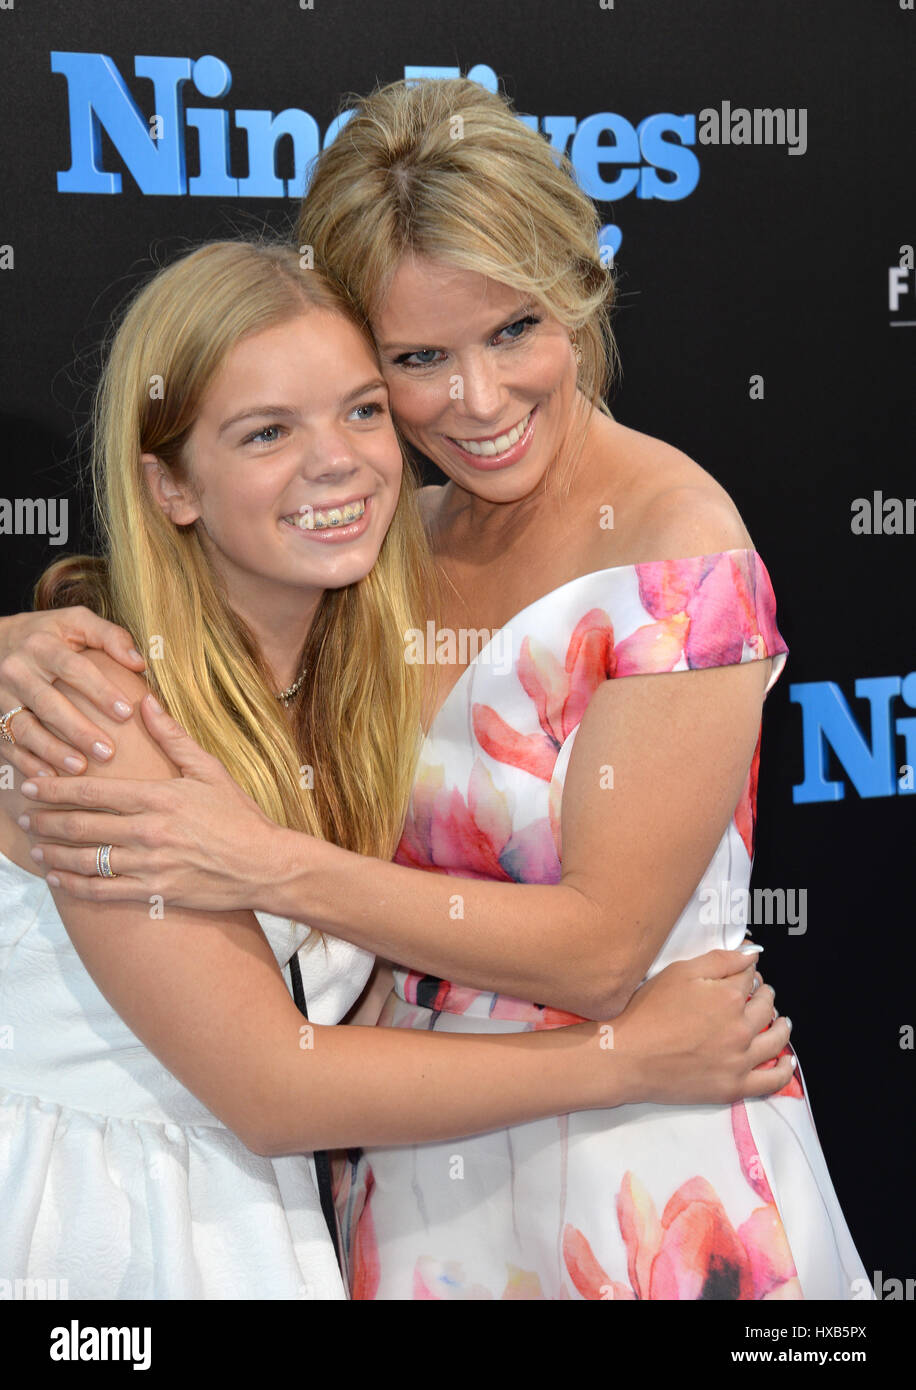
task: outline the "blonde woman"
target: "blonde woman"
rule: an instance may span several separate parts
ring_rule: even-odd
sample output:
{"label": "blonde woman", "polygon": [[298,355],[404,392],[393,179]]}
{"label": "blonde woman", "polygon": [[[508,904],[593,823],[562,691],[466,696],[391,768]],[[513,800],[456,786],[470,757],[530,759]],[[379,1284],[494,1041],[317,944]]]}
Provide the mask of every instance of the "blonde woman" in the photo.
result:
{"label": "blonde woman", "polygon": [[[339,282],[373,328],[397,423],[412,449],[437,464],[450,481],[424,493],[425,520],[444,585],[429,645],[404,632],[440,677],[395,865],[386,865],[278,830],[268,836],[234,798],[230,826],[216,831],[232,793],[220,771],[177,731],[151,718],[149,726],[186,775],[167,789],[110,788],[115,817],[92,811],[93,783],[77,820],[40,808],[29,820],[48,869],[85,901],[144,900],[154,890],[178,905],[249,904],[306,919],[400,965],[379,1024],[399,1033],[547,1032],[578,1017],[616,1016],[642,980],[714,946],[737,946],[744,929],[727,909],[751,877],[762,702],[786,661],[768,574],[732,502],[710,476],[678,451],[617,424],[601,399],[614,353],[607,320],[613,280],[598,258],[596,209],[504,100],[463,81],[389,85],[366,98],[315,167],[297,238]],[[341,1181],[340,1202],[350,1234],[354,1298],[400,1298],[847,1298],[863,1271],[830,1181],[800,1076],[771,1098],[711,1107],[636,1106],[509,1127],[459,1145],[377,1146]],[[17,618],[16,695],[27,708],[46,701],[62,640],[39,635],[27,662]],[[22,733],[32,753],[58,766],[64,745],[26,717]],[[58,727],[89,752],[92,724],[59,707]],[[111,842],[117,882],[98,880],[91,846]],[[73,621],[63,640],[112,640]],[[53,805],[60,793],[48,778],[36,799]],[[490,638],[475,654],[461,638],[471,633]],[[268,884],[257,861],[269,851],[274,869]]]}
{"label": "blonde woman", "polygon": [[[785,1058],[768,1070],[786,1036],[785,1026],[762,1032],[772,1009],[772,991],[753,993],[754,969],[746,954],[719,952],[651,987],[614,1025],[615,1051],[604,1049],[595,1023],[529,1038],[450,1039],[336,1025],[365,987],[372,954],[289,919],[243,910],[185,911],[153,895],[142,903],[89,904],[40,877],[17,819],[30,803],[16,787],[0,794],[0,1024],[0,1267],[9,1279],[55,1278],[72,1298],[345,1298],[310,1159],[291,1157],[330,1145],[440,1139],[584,1105],[610,1105],[634,1096],[712,1100],[733,1093],[765,1093],[790,1075]],[[150,688],[205,748],[218,752],[247,813],[268,829],[330,837],[355,854],[390,857],[404,816],[422,711],[419,672],[404,663],[400,632],[413,618],[428,564],[412,487],[406,478],[374,347],[343,297],[285,248],[225,242],[202,247],[157,274],[133,300],[116,334],[97,396],[93,467],[106,554],[56,562],[37,586],[41,606],[81,597],[152,653],[145,680],[120,672],[109,655],[88,658],[101,677],[120,680],[135,701]],[[106,771],[142,788],[178,774],[136,715],[122,729]],[[299,957],[311,1016],[305,1024],[280,972]],[[17,726],[30,723],[4,705],[5,750],[18,755]],[[66,678],[54,694],[90,708]],[[280,864],[262,858],[257,871],[268,882]],[[115,873],[102,846],[95,859],[101,873]],[[199,827],[211,850],[222,832]]]}

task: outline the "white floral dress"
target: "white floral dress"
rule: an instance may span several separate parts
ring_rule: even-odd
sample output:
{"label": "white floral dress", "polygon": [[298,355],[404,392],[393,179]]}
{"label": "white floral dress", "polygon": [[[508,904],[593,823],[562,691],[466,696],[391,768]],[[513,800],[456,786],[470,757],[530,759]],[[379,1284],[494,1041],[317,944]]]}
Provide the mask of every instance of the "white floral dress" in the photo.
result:
{"label": "white floral dress", "polygon": [[[873,1296],[831,1183],[800,1069],[778,1095],[726,1105],[632,1105],[545,1119],[463,1140],[369,1151],[337,1168],[337,1199],[348,1248],[353,1299],[846,1299]],[[552,884],[561,877],[561,793],[577,729],[593,692],[607,679],[733,664],[776,656],[768,691],[782,672],[788,650],[776,627],[774,594],[763,562],[755,551],[733,550],[717,554],[610,568],[577,578],[530,604],[496,635],[511,638],[512,663],[491,660],[494,638],[452,688],[424,744],[397,862],[432,872],[510,882]],[[647,974],[715,947],[735,948],[746,935],[733,892],[748,888],[752,866],[760,737],[740,801],[700,882]],[[456,1033],[529,1031],[574,1021],[561,1011],[400,970],[380,1025]]]}

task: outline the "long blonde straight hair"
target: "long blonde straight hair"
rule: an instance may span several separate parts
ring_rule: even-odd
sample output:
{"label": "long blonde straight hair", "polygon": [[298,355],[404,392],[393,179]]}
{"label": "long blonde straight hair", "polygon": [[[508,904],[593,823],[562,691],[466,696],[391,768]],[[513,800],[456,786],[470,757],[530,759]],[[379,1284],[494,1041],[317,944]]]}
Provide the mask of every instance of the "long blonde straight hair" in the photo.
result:
{"label": "long blonde straight hair", "polygon": [[407,465],[393,521],[371,573],[355,584],[325,591],[299,659],[309,668],[290,720],[272,692],[270,674],[251,631],[231,607],[193,526],[174,526],[148,489],[140,454],[155,453],[179,481],[186,479],[185,446],[207,388],[233,346],[243,338],[316,309],[341,314],[361,332],[376,357],[371,337],[339,289],[314,270],[304,270],[293,249],[265,242],[221,241],[199,247],[159,272],[135,295],[114,336],[96,395],[93,414],[92,476],[102,555],[65,557],[49,567],[34,589],[36,609],[82,603],[127,629],[147,659],[146,679],[162,704],[205,749],[218,757],[235,780],[276,823],[319,836],[359,853],[388,858],[395,850],[406,810],[422,724],[422,668],[405,661],[404,634],[424,616],[433,574],[419,514],[416,481]]}
{"label": "long blonde straight hair", "polygon": [[[575,332],[582,356],[576,384],[589,405],[610,416],[604,397],[620,364],[610,321],[614,297],[614,269],[604,262],[598,243],[599,217],[594,203],[578,185],[568,157],[556,158],[546,138],[521,121],[508,100],[465,78],[391,82],[362,97],[349,93],[341,105],[354,111],[330,145],[316,158],[298,222],[299,247],[312,247],[317,265],[340,282],[368,321],[378,311],[400,259],[409,252],[479,273],[535,297],[553,317]],[[584,411],[573,459],[584,441],[588,415]]]}

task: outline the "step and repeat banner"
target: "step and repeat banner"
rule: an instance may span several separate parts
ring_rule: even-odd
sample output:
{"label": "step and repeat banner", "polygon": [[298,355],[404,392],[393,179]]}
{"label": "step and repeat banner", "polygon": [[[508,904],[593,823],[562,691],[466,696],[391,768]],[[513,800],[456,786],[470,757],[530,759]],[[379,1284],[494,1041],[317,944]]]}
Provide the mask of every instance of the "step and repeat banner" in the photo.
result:
{"label": "step and repeat banner", "polygon": [[622,423],[675,444],[710,471],[733,496],[773,579],[789,664],[765,705],[756,868],[747,913],[781,1012],[790,1014],[815,1118],[836,1189],[878,1298],[913,1297],[910,1125],[914,1068],[913,860],[916,843],[916,643],[913,618],[916,482],[913,465],[916,244],[916,16],[912,0],[464,0],[458,4],[411,0],[261,0],[256,4],[174,0],[58,4],[0,0],[2,443],[0,546],[4,613],[30,605],[31,584],[50,558],[85,547],[90,537],[89,497],[82,482],[87,409],[110,314],[148,270],[199,239],[291,227],[312,159],[347,119],[344,96],[392,79],[462,75],[510,95],[522,116],[571,159],[578,179],[600,207],[602,244],[618,270],[615,326],[623,367],[610,402]]}

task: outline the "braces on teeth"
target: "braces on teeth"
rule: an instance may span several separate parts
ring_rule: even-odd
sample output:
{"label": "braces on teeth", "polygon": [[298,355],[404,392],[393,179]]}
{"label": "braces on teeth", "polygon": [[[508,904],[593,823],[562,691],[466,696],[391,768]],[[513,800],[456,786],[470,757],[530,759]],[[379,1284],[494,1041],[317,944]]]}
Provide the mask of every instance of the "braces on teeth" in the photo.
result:
{"label": "braces on teeth", "polygon": [[325,510],[313,508],[309,503],[300,507],[298,516],[284,518],[304,530],[326,529],[352,523],[362,517],[365,512],[365,499],[361,499],[339,508],[332,508]]}

